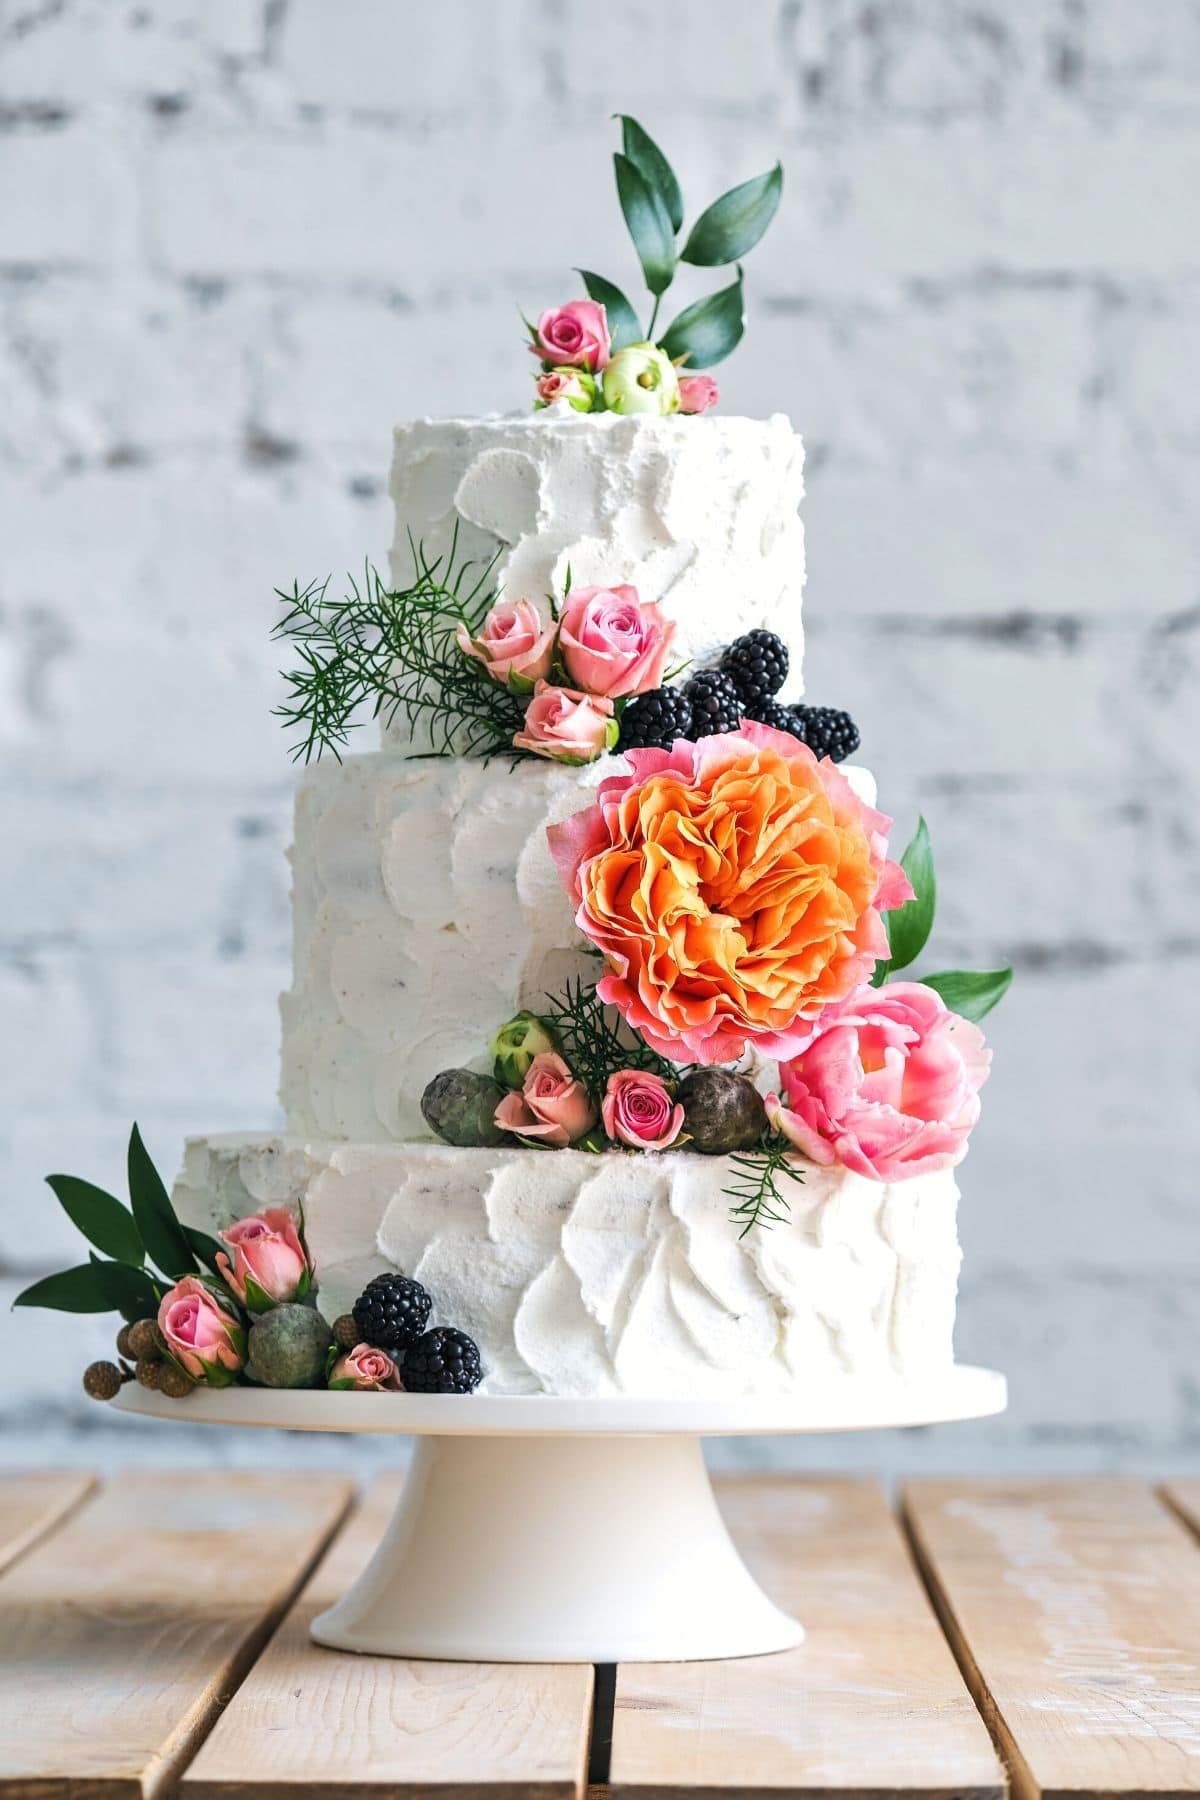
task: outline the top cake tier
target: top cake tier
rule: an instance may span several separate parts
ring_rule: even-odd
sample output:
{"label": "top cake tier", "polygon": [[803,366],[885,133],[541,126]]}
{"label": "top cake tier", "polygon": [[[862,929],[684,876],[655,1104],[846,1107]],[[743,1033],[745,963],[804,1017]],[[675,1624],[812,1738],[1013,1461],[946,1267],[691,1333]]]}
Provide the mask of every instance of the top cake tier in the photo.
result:
{"label": "top cake tier", "polygon": [[[397,516],[391,575],[398,586],[411,579],[410,532],[431,557],[445,550],[457,524],[460,553],[486,560],[500,549],[494,578],[510,599],[525,598],[547,608],[547,594],[562,595],[569,570],[574,587],[630,583],[677,621],[678,661],[703,661],[745,631],[762,625],[778,632],[791,649],[791,671],[784,698],[801,694],[804,531],[797,511],[803,491],[803,444],[782,414],[765,421],[725,417],[583,415],[557,405],[532,415],[417,422],[397,428],[390,485]],[[402,714],[385,731],[385,744],[409,741]]]}

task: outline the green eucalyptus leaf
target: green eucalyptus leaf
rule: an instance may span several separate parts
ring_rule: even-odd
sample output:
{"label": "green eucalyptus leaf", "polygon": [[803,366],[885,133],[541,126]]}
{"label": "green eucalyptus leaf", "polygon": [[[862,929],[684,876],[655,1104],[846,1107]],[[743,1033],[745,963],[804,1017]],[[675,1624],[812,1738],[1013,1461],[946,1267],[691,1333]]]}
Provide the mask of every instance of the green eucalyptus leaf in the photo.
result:
{"label": "green eucalyptus leaf", "polygon": [[922,976],[923,983],[938,993],[949,1009],[974,1022],[982,1019],[1006,994],[1012,982],[1012,968],[1005,968],[987,971],[948,971]]}
{"label": "green eucalyptus leaf", "polygon": [[126,1263],[141,1264],[144,1259],[144,1248],[134,1220],[128,1209],[111,1194],[82,1179],[56,1173],[45,1178],[69,1218],[86,1239],[105,1255]]}
{"label": "green eucalyptus leaf", "polygon": [[622,148],[627,158],[635,164],[661,201],[675,234],[682,228],[684,206],[682,192],[677,178],[666,156],[635,119],[627,115],[617,114],[622,126]]}
{"label": "green eucalyptus leaf", "polygon": [[589,298],[605,307],[612,349],[616,351],[630,344],[643,341],[644,335],[636,311],[622,291],[613,283],[592,271],[578,269]]}
{"label": "green eucalyptus leaf", "polygon": [[899,908],[883,915],[889,939],[888,974],[908,967],[924,948],[932,929],[936,907],[936,881],[931,847],[925,819],[921,817],[913,837],[902,855],[901,864],[914,890],[914,897]]}
{"label": "green eucalyptus leaf", "polygon": [[742,273],[739,266],[737,278],[731,285],[686,307],[672,322],[661,340],[661,347],[673,361],[686,356],[685,371],[705,369],[720,361],[734,349],[743,335],[745,322]]}
{"label": "green eucalyptus leaf", "polygon": [[91,1263],[101,1290],[104,1294],[111,1309],[118,1312],[128,1322],[156,1316],[163,1291],[144,1268],[119,1261],[106,1261],[93,1257]]}
{"label": "green eucalyptus leaf", "polygon": [[197,1262],[191,1245],[173,1210],[165,1187],[148,1153],[135,1122],[132,1129],[128,1149],[128,1176],[132,1211],[148,1256],[163,1274],[175,1278],[196,1272]]}
{"label": "green eucalyptus leaf", "polygon": [[14,1306],[43,1308],[71,1313],[102,1313],[115,1310],[97,1271],[97,1265],[90,1262],[47,1277],[33,1284],[15,1298]]}
{"label": "green eucalyptus leaf", "polygon": [[778,162],[773,169],[728,191],[705,209],[692,228],[681,254],[682,260],[698,266],[716,266],[738,261],[760,240],[775,214],[782,193],[783,173]]}
{"label": "green eucalyptus leaf", "polygon": [[671,283],[676,267],[674,236],[669,218],[661,200],[636,165],[623,153],[616,153],[613,158],[619,200],[625,220],[639,257],[647,285],[652,294],[659,297]]}

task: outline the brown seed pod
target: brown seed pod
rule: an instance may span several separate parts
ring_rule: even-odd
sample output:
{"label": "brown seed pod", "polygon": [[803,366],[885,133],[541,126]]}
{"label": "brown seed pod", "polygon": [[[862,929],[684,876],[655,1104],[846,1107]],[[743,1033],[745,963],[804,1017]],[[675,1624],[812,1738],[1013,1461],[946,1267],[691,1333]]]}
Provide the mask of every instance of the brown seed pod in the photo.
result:
{"label": "brown seed pod", "polygon": [[123,1360],[136,1361],[136,1353],[129,1338],[133,1328],[132,1324],[126,1323],[119,1330],[116,1337],[116,1348],[119,1355]]}
{"label": "brown seed pod", "polygon": [[122,1384],[121,1370],[111,1362],[102,1360],[94,1362],[88,1366],[83,1375],[83,1386],[86,1393],[93,1399],[104,1401],[112,1400],[119,1391]]}
{"label": "brown seed pod", "polygon": [[161,1378],[164,1366],[157,1358],[140,1357],[136,1364],[135,1375],[139,1384],[150,1390],[157,1390],[161,1384]]}
{"label": "brown seed pod", "polygon": [[137,1321],[128,1327],[128,1340],[130,1351],[136,1361],[161,1359],[162,1349],[155,1320],[148,1318]]}
{"label": "brown seed pod", "polygon": [[352,1313],[346,1313],[338,1316],[333,1325],[332,1334],[334,1341],[339,1348],[349,1350],[354,1349],[361,1340],[362,1334]]}
{"label": "brown seed pod", "polygon": [[178,1400],[186,1398],[193,1390],[196,1384],[188,1374],[176,1364],[168,1361],[156,1366],[158,1370],[157,1389],[167,1397]]}

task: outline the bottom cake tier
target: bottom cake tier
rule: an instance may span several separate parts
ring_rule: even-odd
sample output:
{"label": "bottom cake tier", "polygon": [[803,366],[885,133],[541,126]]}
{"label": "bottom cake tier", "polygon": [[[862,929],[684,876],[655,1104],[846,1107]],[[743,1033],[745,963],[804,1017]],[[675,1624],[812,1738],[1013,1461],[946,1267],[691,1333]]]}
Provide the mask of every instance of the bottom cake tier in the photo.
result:
{"label": "bottom cake tier", "polygon": [[832,1374],[930,1376],[950,1368],[960,1254],[956,1231],[957,1187],[949,1171],[887,1186],[840,1169],[804,1165],[804,1184],[787,1183],[788,1217],[739,1237],[725,1190],[735,1173],[727,1159],[679,1152],[656,1155],[510,1149],[460,1149],[429,1143],[375,1145],[233,1134],[190,1140],[173,1199],[181,1219],[210,1231],[271,1205],[301,1209],[323,1312],[331,1319],[348,1309],[369,1278],[391,1267],[421,1281],[433,1297],[435,1323],[457,1325],[478,1342],[485,1372],[481,1393],[698,1397],[797,1391]]}

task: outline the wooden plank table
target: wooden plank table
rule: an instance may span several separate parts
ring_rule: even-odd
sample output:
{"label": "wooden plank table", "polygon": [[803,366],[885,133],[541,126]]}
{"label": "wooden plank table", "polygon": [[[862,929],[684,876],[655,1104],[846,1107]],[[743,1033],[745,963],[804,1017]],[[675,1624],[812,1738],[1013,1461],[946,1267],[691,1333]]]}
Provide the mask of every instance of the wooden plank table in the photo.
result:
{"label": "wooden plank table", "polygon": [[0,1800],[414,1800],[576,1800],[682,1800],[686,1796],[901,1798],[1200,1795],[1200,1482],[1176,1482],[1160,1492],[1139,1481],[921,1481],[906,1488],[897,1512],[869,1482],[753,1476],[718,1484],[730,1528],[763,1585],[805,1619],[805,1645],[780,1655],[725,1663],[591,1667],[442,1664],[342,1655],[310,1643],[308,1621],[360,1570],[394,1505],[395,1480],[379,1481],[359,1505],[336,1477],[233,1472],[123,1475],[103,1487],[80,1475],[0,1476]]}

